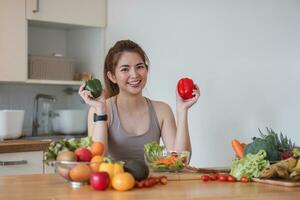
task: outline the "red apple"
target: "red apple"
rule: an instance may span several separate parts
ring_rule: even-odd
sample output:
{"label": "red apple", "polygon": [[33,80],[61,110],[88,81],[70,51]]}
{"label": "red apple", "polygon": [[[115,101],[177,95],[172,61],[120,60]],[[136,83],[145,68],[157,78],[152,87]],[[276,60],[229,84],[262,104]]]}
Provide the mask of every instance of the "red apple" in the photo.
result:
{"label": "red apple", "polygon": [[95,172],[90,175],[90,183],[92,187],[96,190],[105,190],[109,185],[110,180],[109,178],[109,174],[106,172]]}
{"label": "red apple", "polygon": [[85,162],[89,162],[91,159],[92,158],[92,154],[90,150],[86,148],[82,147],[80,148],[79,148],[75,150],[75,154],[76,156],[78,161]]}

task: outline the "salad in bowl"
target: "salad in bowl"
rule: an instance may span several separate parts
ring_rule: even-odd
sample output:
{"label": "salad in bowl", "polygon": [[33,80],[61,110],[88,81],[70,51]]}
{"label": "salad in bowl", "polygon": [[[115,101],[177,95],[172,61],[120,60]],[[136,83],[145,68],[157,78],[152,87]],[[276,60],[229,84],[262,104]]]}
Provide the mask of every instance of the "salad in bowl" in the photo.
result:
{"label": "salad in bowl", "polygon": [[178,152],[174,151],[167,151],[167,149],[163,146],[162,146],[155,142],[151,142],[144,145],[144,150],[145,160],[148,165],[153,171],[158,172],[172,172],[181,171],[188,162],[189,160],[190,153],[187,151]]}

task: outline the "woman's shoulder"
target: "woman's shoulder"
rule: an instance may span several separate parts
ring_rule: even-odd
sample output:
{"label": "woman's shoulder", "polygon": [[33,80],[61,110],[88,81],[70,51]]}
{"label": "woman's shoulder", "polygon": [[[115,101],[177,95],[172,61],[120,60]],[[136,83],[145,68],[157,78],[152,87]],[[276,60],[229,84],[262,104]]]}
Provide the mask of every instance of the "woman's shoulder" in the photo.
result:
{"label": "woman's shoulder", "polygon": [[156,112],[163,113],[167,111],[170,111],[171,109],[170,105],[162,101],[154,100],[150,99],[152,100],[150,100]]}

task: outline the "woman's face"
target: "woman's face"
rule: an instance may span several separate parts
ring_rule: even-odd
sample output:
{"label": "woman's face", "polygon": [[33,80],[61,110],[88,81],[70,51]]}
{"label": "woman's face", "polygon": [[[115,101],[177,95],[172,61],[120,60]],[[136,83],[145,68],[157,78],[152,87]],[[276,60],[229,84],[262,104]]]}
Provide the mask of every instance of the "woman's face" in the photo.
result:
{"label": "woman's face", "polygon": [[132,52],[123,52],[117,64],[114,75],[112,74],[109,75],[110,80],[118,84],[121,93],[122,92],[126,92],[132,94],[140,94],[145,85],[147,80],[147,76],[148,72],[146,66],[141,57],[138,53]]}

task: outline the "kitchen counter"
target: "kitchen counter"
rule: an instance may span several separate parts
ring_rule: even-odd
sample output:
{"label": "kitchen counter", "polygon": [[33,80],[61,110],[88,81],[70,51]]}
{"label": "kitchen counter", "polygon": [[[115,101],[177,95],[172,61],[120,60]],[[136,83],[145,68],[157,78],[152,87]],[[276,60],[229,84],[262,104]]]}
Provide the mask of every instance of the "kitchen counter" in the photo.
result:
{"label": "kitchen counter", "polygon": [[57,140],[62,139],[78,138],[87,137],[87,134],[74,134],[64,135],[60,134],[58,135],[52,135],[34,136],[30,136],[22,137],[18,139],[0,141],[0,153],[9,153],[20,152],[39,151],[44,151],[48,148],[50,143]]}
{"label": "kitchen counter", "polygon": [[0,177],[0,199],[45,200],[63,200],[67,199],[71,200],[94,199],[120,200],[143,199],[147,200],[152,199],[176,200],[195,199],[207,199],[211,200],[215,199],[236,200],[242,199],[269,200],[279,199],[290,200],[298,200],[300,195],[300,188],[294,188],[268,185],[257,183],[232,183],[212,181],[210,182],[201,182],[200,180],[186,181],[169,181],[167,185],[157,185],[151,188],[135,189],[124,192],[119,192],[112,189],[109,189],[105,191],[94,191],[88,184],[78,189],[72,189],[65,180],[55,174],[48,174],[46,175],[34,175],[12,176],[4,176]]}
{"label": "kitchen counter", "polygon": [[39,151],[44,151],[48,148],[51,141],[52,140],[43,141],[35,140],[31,140],[18,139],[14,140],[5,140],[0,142],[0,153],[9,153],[20,152]]}

